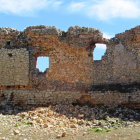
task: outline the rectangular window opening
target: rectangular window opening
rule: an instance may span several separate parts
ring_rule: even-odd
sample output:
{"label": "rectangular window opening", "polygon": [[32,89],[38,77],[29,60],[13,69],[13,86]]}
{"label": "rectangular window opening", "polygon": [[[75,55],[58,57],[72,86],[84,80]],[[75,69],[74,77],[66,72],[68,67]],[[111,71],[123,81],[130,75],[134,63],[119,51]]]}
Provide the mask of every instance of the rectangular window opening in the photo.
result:
{"label": "rectangular window opening", "polygon": [[49,67],[49,57],[41,56],[43,57],[37,57],[37,68],[38,68],[40,72],[45,72]]}
{"label": "rectangular window opening", "polygon": [[95,44],[96,46],[93,52],[93,60],[101,60],[104,55],[106,51],[106,45],[105,44],[101,44],[97,43]]}
{"label": "rectangular window opening", "polygon": [[10,45],[10,41],[8,41],[7,40],[6,45]]}

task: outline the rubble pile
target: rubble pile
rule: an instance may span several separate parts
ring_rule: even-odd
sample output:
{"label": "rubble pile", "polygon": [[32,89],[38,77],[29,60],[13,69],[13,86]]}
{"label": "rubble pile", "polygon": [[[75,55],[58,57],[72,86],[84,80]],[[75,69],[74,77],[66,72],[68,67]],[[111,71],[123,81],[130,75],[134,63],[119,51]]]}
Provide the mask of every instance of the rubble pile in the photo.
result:
{"label": "rubble pile", "polygon": [[[11,130],[14,135],[18,135],[23,132],[22,131],[22,125],[24,129],[26,124],[27,128],[31,128],[30,131],[39,131],[43,132],[48,135],[52,134],[57,138],[59,138],[67,136],[72,136],[77,134],[77,132],[82,132],[83,136],[87,134],[91,131],[95,130],[95,132],[108,132],[114,130],[112,129],[117,129],[130,126],[130,127],[135,126],[137,125],[139,120],[140,120],[140,111],[138,110],[134,110],[126,108],[114,107],[101,106],[101,107],[98,106],[94,107],[74,105],[64,105],[61,104],[57,105],[50,105],[47,107],[33,107],[29,110],[26,110],[21,107],[14,107],[6,105],[0,110],[1,112],[2,113],[0,116],[2,118],[0,122],[5,124],[11,122],[11,124],[7,126],[11,127],[15,127]],[[3,114],[7,115],[6,121],[5,123],[3,119]],[[7,119],[9,117],[11,119]]]}

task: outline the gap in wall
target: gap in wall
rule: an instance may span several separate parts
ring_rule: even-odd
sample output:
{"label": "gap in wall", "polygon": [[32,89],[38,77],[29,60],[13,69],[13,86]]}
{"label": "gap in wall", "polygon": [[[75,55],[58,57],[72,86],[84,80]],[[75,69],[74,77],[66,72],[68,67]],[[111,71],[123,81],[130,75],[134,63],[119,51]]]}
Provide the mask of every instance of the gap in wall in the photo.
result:
{"label": "gap in wall", "polygon": [[47,71],[45,70],[49,68],[49,57],[43,56],[41,57],[37,57],[37,69],[38,67],[39,71],[43,72]]}
{"label": "gap in wall", "polygon": [[10,41],[8,41],[7,40],[6,45],[10,45]]}
{"label": "gap in wall", "polygon": [[93,51],[93,60],[101,60],[102,59],[102,55],[103,57],[106,51],[106,45],[105,44],[101,44],[97,43],[94,45],[96,45],[95,49]]}

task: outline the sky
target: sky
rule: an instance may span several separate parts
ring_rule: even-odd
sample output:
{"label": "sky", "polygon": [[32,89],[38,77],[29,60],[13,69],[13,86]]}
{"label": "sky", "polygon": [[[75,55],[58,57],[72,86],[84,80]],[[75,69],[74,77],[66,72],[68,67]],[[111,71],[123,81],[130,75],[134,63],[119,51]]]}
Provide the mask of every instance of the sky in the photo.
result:
{"label": "sky", "polygon": [[[39,25],[54,26],[62,30],[67,31],[70,26],[82,26],[100,29],[102,31],[104,38],[110,38],[115,36],[115,34],[125,32],[123,31],[128,30],[140,24],[140,0],[83,0],[0,0],[0,27],[8,27],[16,29],[22,31],[29,26]],[[106,47],[100,44],[94,49],[94,60],[100,60],[102,55],[106,52]],[[37,64],[41,71],[44,71],[45,68],[49,66],[49,57],[46,61],[39,57],[38,62],[42,64]]]}

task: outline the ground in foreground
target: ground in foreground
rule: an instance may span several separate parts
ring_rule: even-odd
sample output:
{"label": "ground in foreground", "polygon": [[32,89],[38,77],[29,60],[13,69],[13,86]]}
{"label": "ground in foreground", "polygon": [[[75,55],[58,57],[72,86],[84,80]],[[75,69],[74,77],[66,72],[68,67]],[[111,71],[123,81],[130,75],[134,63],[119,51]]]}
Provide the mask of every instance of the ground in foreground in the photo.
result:
{"label": "ground in foreground", "polygon": [[69,105],[59,105],[51,106],[46,107],[39,107],[26,110],[20,107],[4,106],[0,111],[1,112],[0,117],[0,139],[5,140],[54,140],[58,139],[63,140],[118,140],[136,140],[140,139],[140,114],[139,110],[134,110],[126,108],[110,107],[94,107],[82,106],[75,105],[77,106]]}

